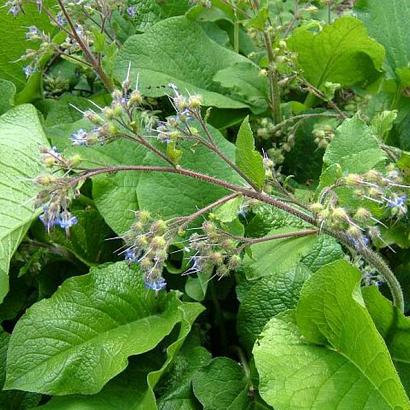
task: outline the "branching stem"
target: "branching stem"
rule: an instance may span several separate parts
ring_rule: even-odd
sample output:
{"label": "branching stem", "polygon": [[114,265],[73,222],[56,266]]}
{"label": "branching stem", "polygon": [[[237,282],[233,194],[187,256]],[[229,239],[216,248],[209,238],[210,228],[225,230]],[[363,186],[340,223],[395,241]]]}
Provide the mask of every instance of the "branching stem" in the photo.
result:
{"label": "branching stem", "polygon": [[[74,188],[81,180],[98,175],[115,173],[121,171],[158,172],[175,174],[200,180],[210,184],[220,186],[237,194],[241,194],[246,197],[255,199],[291,214],[317,228],[319,224],[315,217],[302,210],[298,209],[283,201],[277,198],[272,197],[268,194],[227,182],[215,177],[180,167],[151,166],[135,165],[119,165],[99,168],[88,170],[84,170],[78,175],[71,179],[70,184]],[[383,276],[390,289],[393,299],[394,305],[404,312],[404,303],[402,291],[399,283],[390,269],[383,259],[369,248],[361,246],[357,247],[352,239],[346,234],[340,231],[336,231],[326,227],[321,227],[321,232],[325,233],[339,240],[342,244],[360,254],[364,259],[378,270]],[[311,234],[316,233],[315,229]]]}

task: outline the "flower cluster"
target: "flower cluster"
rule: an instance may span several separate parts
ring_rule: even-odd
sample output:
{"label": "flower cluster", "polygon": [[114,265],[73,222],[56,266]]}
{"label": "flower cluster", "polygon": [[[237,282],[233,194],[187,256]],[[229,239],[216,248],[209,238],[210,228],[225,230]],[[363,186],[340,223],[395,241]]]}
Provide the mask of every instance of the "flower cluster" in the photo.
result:
{"label": "flower cluster", "polygon": [[145,110],[143,107],[144,100],[137,86],[135,90],[131,91],[128,82],[124,82],[122,90],[117,89],[113,91],[111,105],[104,107],[100,107],[94,103],[95,109],[90,109],[82,112],[84,118],[93,124],[93,128],[89,130],[80,129],[73,133],[70,138],[73,145],[80,146],[88,146],[108,143],[120,137],[134,139],[134,135],[142,130],[148,133],[156,122],[155,112]]}
{"label": "flower cluster", "polygon": [[371,240],[382,240],[379,225],[385,226],[385,224],[375,217],[373,212],[365,206],[352,209],[345,208],[339,205],[339,200],[336,189],[342,187],[352,189],[357,198],[362,200],[364,204],[369,203],[375,203],[378,215],[381,215],[381,219],[390,218],[399,218],[407,214],[407,195],[404,190],[408,188],[403,182],[400,172],[392,166],[389,166],[385,174],[375,170],[371,170],[364,174],[349,174],[337,181],[333,186],[325,188],[320,195],[319,202],[312,204],[311,208],[321,225],[346,232],[353,245],[357,248],[369,246]]}
{"label": "flower cluster", "polygon": [[[71,214],[68,208],[71,201],[78,193],[67,176],[57,177],[53,173],[46,175],[40,175],[35,179],[35,183],[43,188],[37,195],[35,201],[35,208],[42,207],[43,212],[39,217],[48,231],[55,226],[59,226],[68,232],[69,228],[77,223],[77,218]],[[45,148],[41,150],[42,160],[44,165],[49,168],[53,168],[65,170],[69,170],[78,165],[81,160],[79,156],[75,155],[69,158],[65,158],[55,147],[50,148]]]}
{"label": "flower cluster", "polygon": [[177,142],[183,138],[189,138],[190,135],[195,139],[198,135],[198,131],[188,123],[194,118],[198,119],[200,115],[200,108],[202,103],[202,99],[200,95],[185,96],[179,93],[177,87],[173,84],[169,84],[172,94],[169,98],[172,105],[176,113],[176,116],[168,117],[166,121],[160,123],[157,129],[157,135],[159,140],[168,144]]}
{"label": "flower cluster", "polygon": [[190,0],[189,3],[193,5],[198,5],[205,8],[210,8],[212,7],[212,3],[211,0]]}
{"label": "flower cluster", "polygon": [[154,220],[148,211],[137,211],[135,214],[135,220],[130,229],[122,237],[125,243],[125,248],[122,252],[126,260],[130,263],[138,263],[143,274],[146,287],[156,291],[163,289],[166,285],[166,282],[162,275],[164,264],[167,258],[167,252],[172,236],[167,228],[167,223],[163,220]]}
{"label": "flower cluster", "polygon": [[335,135],[334,130],[334,129],[331,124],[325,123],[320,122],[315,124],[312,133],[314,138],[314,142],[317,144],[318,148],[320,148],[325,149],[333,139]]}
{"label": "flower cluster", "polygon": [[185,273],[186,275],[201,272],[212,272],[215,268],[215,275],[220,278],[228,275],[230,271],[235,271],[240,267],[241,259],[237,252],[237,242],[229,237],[225,232],[221,231],[215,223],[211,221],[205,221],[202,225],[203,235],[195,233],[189,238],[189,247],[195,253],[190,258],[191,267]]}
{"label": "flower cluster", "polygon": [[49,35],[40,30],[35,26],[30,26],[27,30],[25,36],[28,41],[40,42],[40,45],[38,49],[27,49],[23,55],[21,56],[19,60],[30,61],[30,63],[23,67],[23,71],[27,78],[29,77],[37,71],[39,63],[42,57],[43,56],[53,50],[54,48]]}
{"label": "flower cluster", "polygon": [[[15,17],[21,12],[23,12],[23,0],[7,0],[4,5],[3,7],[9,8],[8,9],[8,13],[14,16]],[[39,12],[43,11],[42,10],[43,2],[42,0],[27,0],[26,3],[35,3]]]}

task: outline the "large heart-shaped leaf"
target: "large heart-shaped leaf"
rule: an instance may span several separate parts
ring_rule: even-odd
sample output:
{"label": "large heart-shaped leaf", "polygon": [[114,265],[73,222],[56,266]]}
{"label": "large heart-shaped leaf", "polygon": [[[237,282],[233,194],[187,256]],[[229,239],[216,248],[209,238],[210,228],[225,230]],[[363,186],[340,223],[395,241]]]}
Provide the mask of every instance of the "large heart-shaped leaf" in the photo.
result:
{"label": "large heart-shaped leaf", "polygon": [[382,46],[368,36],[364,24],[359,20],[348,16],[337,19],[333,24],[326,26],[318,35],[311,32],[308,27],[303,27],[297,30],[289,40],[289,48],[298,53],[298,63],[304,71],[304,75],[308,81],[319,89],[327,82],[339,83],[343,86],[351,86],[376,77],[384,61],[385,52]]}
{"label": "large heart-shaped leaf", "polygon": [[344,260],[339,260],[320,269],[304,284],[296,312],[273,318],[266,326],[260,340],[254,347],[255,362],[260,376],[260,392],[265,401],[277,408],[295,409],[352,408],[353,403],[357,409],[406,409],[410,407],[410,402],[401,383],[383,339],[378,332],[364,304],[360,289],[361,274],[357,269]]}
{"label": "large heart-shaped leaf", "polygon": [[125,369],[128,357],[146,352],[155,347],[182,320],[184,312],[182,303],[175,292],[157,294],[144,288],[142,276],[136,269],[132,269],[124,262],[93,268],[88,275],[68,279],[50,299],[45,299],[33,305],[18,322],[11,337],[7,361],[7,375],[5,389],[19,389],[57,395],[78,393],[83,394],[93,394],[99,392],[105,383]]}
{"label": "large heart-shaped leaf", "polygon": [[123,82],[131,63],[131,79],[134,83],[139,77],[139,86],[143,95],[157,97],[172,93],[167,84],[173,83],[183,92],[187,91],[192,94],[202,94],[204,105],[222,108],[243,108],[248,106],[223,94],[223,90],[213,79],[214,75],[219,71],[236,63],[250,61],[245,58],[219,45],[208,37],[199,24],[184,17],[174,17],[162,21],[156,24],[144,33],[130,37],[125,43],[118,55],[114,71],[117,79]]}
{"label": "large heart-shaped leaf", "polygon": [[275,275],[264,277],[254,283],[241,301],[237,318],[237,329],[242,343],[247,349],[251,350],[255,341],[268,321],[274,316],[296,306],[302,286],[311,273],[303,264],[299,264],[294,269]]}
{"label": "large heart-shaped leaf", "polygon": [[408,22],[410,18],[410,0],[391,0],[387,3],[383,0],[358,0],[355,4],[355,11],[358,16],[365,24],[370,35],[385,47],[389,67],[393,76],[397,68],[407,67],[410,60],[410,32],[408,29]]}
{"label": "large heart-shaped leaf", "polygon": [[38,191],[32,179],[39,174],[42,168],[40,160],[40,147],[49,145],[46,138],[34,107],[27,105],[23,105],[12,110],[0,117],[0,244],[0,303],[8,291],[8,272],[10,260],[29,227],[31,222],[35,216],[35,212],[32,201]]}

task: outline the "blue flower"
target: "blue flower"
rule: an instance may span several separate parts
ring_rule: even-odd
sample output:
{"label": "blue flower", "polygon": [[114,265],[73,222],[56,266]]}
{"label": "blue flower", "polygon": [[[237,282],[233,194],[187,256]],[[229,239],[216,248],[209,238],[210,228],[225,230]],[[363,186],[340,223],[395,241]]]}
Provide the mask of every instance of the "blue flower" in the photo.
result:
{"label": "blue flower", "polygon": [[79,129],[79,130],[71,134],[70,138],[72,142],[73,145],[79,146],[83,146],[87,145],[88,139],[87,141],[88,133],[83,129]]}
{"label": "blue flower", "polygon": [[137,11],[135,6],[129,6],[126,11],[127,11],[127,14],[131,17],[135,17],[136,15],[136,11]]}
{"label": "blue flower", "polygon": [[193,263],[191,267],[182,274],[184,275],[188,275],[195,274],[201,272],[202,269],[200,257],[195,255],[191,257],[189,262],[191,262]]}
{"label": "blue flower", "polygon": [[145,278],[144,282],[145,286],[145,287],[151,289],[155,291],[158,291],[166,287],[166,282],[164,278],[160,277],[155,279]]}
{"label": "blue flower", "polygon": [[126,261],[131,262],[138,262],[140,257],[141,253],[136,250],[137,249],[130,247],[132,248],[128,248],[125,250],[125,254],[124,257]]}
{"label": "blue flower", "polygon": [[5,7],[11,6],[10,7],[8,10],[8,13],[13,15],[15,18],[22,10],[21,5],[19,2],[12,0],[10,0],[5,3]]}
{"label": "blue flower", "polygon": [[356,238],[350,237],[356,249],[362,249],[368,247],[370,243],[370,239],[366,236],[362,235],[360,238]]}
{"label": "blue flower", "polygon": [[76,224],[78,221],[77,217],[73,215],[69,212],[67,211],[65,211],[61,213],[58,218],[57,223],[60,227],[67,230],[68,229],[72,226]]}
{"label": "blue flower", "polygon": [[400,196],[394,195],[391,197],[386,199],[387,203],[387,206],[391,208],[400,208],[404,206],[405,206],[407,199],[407,195],[402,195]]}
{"label": "blue flower", "polygon": [[30,26],[27,31],[25,35],[25,37],[27,40],[31,40],[38,39],[40,35],[40,32],[36,26]]}
{"label": "blue flower", "polygon": [[43,212],[39,217],[39,218],[44,225],[48,232],[56,225],[60,223],[59,222],[57,215],[52,215],[54,214],[50,213],[49,208],[46,206],[43,207]]}
{"label": "blue flower", "polygon": [[36,73],[36,71],[35,67],[31,66],[32,65],[28,65],[24,67],[23,66],[23,71],[26,76],[26,78],[30,77],[35,71]]}
{"label": "blue flower", "polygon": [[66,23],[65,17],[63,16],[62,12],[59,12],[56,16],[56,20],[58,25],[61,26],[65,25]]}

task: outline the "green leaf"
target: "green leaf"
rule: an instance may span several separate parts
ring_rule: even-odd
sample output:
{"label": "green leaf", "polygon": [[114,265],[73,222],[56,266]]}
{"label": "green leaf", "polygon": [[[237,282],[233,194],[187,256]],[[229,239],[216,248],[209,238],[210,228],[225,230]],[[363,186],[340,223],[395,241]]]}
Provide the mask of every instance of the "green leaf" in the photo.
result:
{"label": "green leaf", "polygon": [[342,259],[344,257],[344,253],[339,243],[332,237],[325,235],[319,235],[310,252],[305,256],[300,261],[313,272],[316,272],[321,267],[338,259]]}
{"label": "green leaf", "polygon": [[5,113],[6,112],[14,106],[14,101],[16,93],[16,89],[15,85],[11,82],[3,79],[0,79],[0,92],[2,97],[0,101],[0,115]]}
{"label": "green leaf", "polygon": [[236,141],[236,164],[240,169],[258,188],[262,189],[265,179],[265,172],[263,164],[263,159],[259,152],[255,151],[255,145],[252,130],[249,124],[249,117],[246,117],[242,123],[239,130]]}
{"label": "green leaf", "polygon": [[366,306],[379,332],[384,338],[393,361],[408,395],[410,394],[410,318],[403,315],[389,300],[384,297],[376,287],[368,287],[363,289],[363,295]]}
{"label": "green leaf", "polygon": [[207,350],[190,339],[187,339],[174,361],[172,366],[161,380],[157,387],[156,392],[158,399],[158,408],[161,410],[197,410],[197,401],[193,394],[191,384],[192,378],[196,371],[209,363],[211,359],[211,355]]}
{"label": "green leaf", "polygon": [[372,131],[364,122],[357,117],[354,117],[345,121],[336,129],[334,138],[328,147],[323,158],[325,167],[328,167],[334,164],[339,164],[343,173],[364,173],[378,166],[387,159]]}
{"label": "green leaf", "polygon": [[212,360],[210,364],[196,372],[192,380],[194,394],[203,406],[203,410],[242,410],[247,409],[250,404],[248,393],[249,382],[246,377],[243,370],[239,364],[228,358],[224,357],[219,357]]}
{"label": "green leaf", "polygon": [[306,268],[303,264],[299,264],[293,269],[274,276],[263,277],[250,288],[241,302],[237,318],[237,329],[243,345],[249,350],[251,350],[255,341],[268,321],[274,316],[282,312],[295,307],[298,301],[300,292],[303,284],[310,275],[310,270]]}
{"label": "green leaf", "polygon": [[[175,340],[168,338],[153,350],[143,355],[132,358],[126,370],[107,383],[99,393],[92,395],[72,395],[65,397],[55,397],[44,406],[39,408],[46,410],[70,410],[74,409],[95,410],[110,410],[125,409],[129,410],[148,409],[157,409],[156,401],[152,389],[156,383],[153,377],[161,377],[171,362],[173,364],[180,347],[191,329],[192,323],[203,309],[201,305],[193,303],[188,303],[181,306],[183,312],[182,317],[181,328]],[[166,359],[161,366],[162,350],[168,344],[166,351]],[[148,385],[154,381],[155,384]]]}
{"label": "green leaf", "polygon": [[131,80],[134,84],[139,77],[139,87],[143,95],[157,97],[170,94],[169,83],[174,83],[183,93],[198,94],[202,95],[204,106],[214,106],[220,108],[246,108],[246,104],[236,101],[229,97],[224,95],[221,87],[212,80],[217,72],[238,62],[245,62],[249,60],[219,45],[207,36],[199,24],[182,17],[174,17],[159,22],[142,34],[132,36],[125,43],[118,55],[114,71],[115,76],[118,81],[123,81],[126,76],[130,62],[131,64]]}
{"label": "green leaf", "polygon": [[243,203],[243,198],[239,197],[235,197],[237,198],[232,199],[224,204],[215,209],[213,213],[214,217],[221,222],[225,223],[229,223],[234,221],[238,216],[239,211],[240,213],[241,206]]}
{"label": "green leaf", "polygon": [[410,60],[410,32],[408,29],[408,22],[410,18],[410,0],[392,0],[388,2],[388,8],[383,0],[358,0],[355,5],[355,11],[358,16],[365,24],[370,35],[385,47],[388,64],[390,71],[390,75],[394,76],[397,68],[402,68],[407,67]]}
{"label": "green leaf", "polygon": [[0,303],[8,291],[8,274],[10,259],[28,230],[31,222],[36,215],[32,201],[38,191],[37,187],[33,184],[32,179],[38,175],[42,169],[40,158],[40,147],[48,145],[34,106],[23,105],[9,111],[0,118],[0,207],[1,211],[0,216]]}
{"label": "green leaf", "polygon": [[197,301],[202,302],[205,298],[208,286],[209,281],[212,274],[212,272],[202,271],[197,273],[196,277],[188,277],[185,286],[185,292],[188,296]]}
{"label": "green leaf", "polygon": [[269,404],[277,408],[296,409],[304,408],[315,409],[331,408],[350,409],[353,403],[356,409],[375,409],[409,408],[410,404],[393,364],[386,346],[365,307],[360,290],[361,273],[346,261],[341,260],[325,266],[316,272],[305,284],[294,317],[291,313],[271,319],[265,328],[253,351],[260,379],[259,389],[262,397]]}
{"label": "green leaf", "polygon": [[[188,215],[229,193],[226,189],[193,179],[182,176],[162,173],[142,173],[140,177],[137,189],[139,207],[167,219],[177,216]],[[183,151],[181,163],[182,167],[207,174],[233,183],[240,183],[241,180],[226,163],[206,148],[202,146],[193,147],[189,144],[180,144]],[[234,146],[229,142],[215,129],[209,126],[208,127],[217,145],[232,162],[234,155]],[[145,157],[144,164],[162,164],[154,155],[150,153]]]}
{"label": "green leaf", "polygon": [[371,122],[371,126],[373,133],[383,141],[385,141],[389,133],[392,129],[395,121],[397,117],[397,110],[391,111],[383,111],[378,113],[373,117]]}
{"label": "green leaf", "polygon": [[350,86],[375,79],[381,70],[385,55],[383,47],[367,35],[366,29],[362,22],[352,17],[345,16],[338,19],[332,24],[327,26],[318,34],[311,32],[307,26],[296,30],[288,42],[289,48],[298,54],[298,63],[303,70],[307,80],[319,89],[327,82],[338,83],[344,86]]}
{"label": "green leaf", "polygon": [[[252,256],[245,255],[243,262],[244,267],[246,271],[247,280],[253,280],[261,277],[273,275],[293,269],[303,257],[310,253],[313,247],[318,239],[316,235],[309,235],[304,237],[294,238],[276,239],[271,241],[263,242],[255,244],[250,247]],[[286,233],[296,231],[294,228],[282,228],[272,231],[267,235]]]}
{"label": "green leaf", "polygon": [[37,406],[41,399],[41,395],[28,392],[16,391],[1,391],[6,377],[6,366],[7,350],[10,337],[8,333],[4,332],[0,326],[0,410],[23,410],[30,409]]}
{"label": "green leaf", "polygon": [[142,276],[137,270],[131,268],[123,262],[92,269],[88,275],[71,278],[65,282],[50,299],[45,299],[33,305],[18,322],[11,337],[7,361],[7,375],[5,387],[57,395],[72,394],[96,394],[111,379],[125,369],[129,356],[143,353],[155,347],[182,320],[184,308],[175,292],[157,294],[144,288]]}
{"label": "green leaf", "polygon": [[71,252],[84,263],[90,266],[113,259],[112,254],[118,246],[119,242],[107,241],[107,239],[114,236],[110,228],[105,223],[101,216],[95,208],[85,208],[87,209],[74,211],[73,214],[77,217],[78,221],[70,230],[70,236],[66,235],[65,230],[59,229],[52,230],[45,239],[58,244],[64,247]]}
{"label": "green leaf", "polygon": [[181,317],[181,323],[179,332],[176,340],[167,347],[166,351],[167,357],[160,369],[151,371],[147,376],[147,390],[139,406],[141,408],[153,408],[156,403],[156,398],[154,394],[154,390],[160,379],[173,363],[175,357],[179,351],[188,335],[191,330],[191,326],[198,316],[204,310],[203,306],[197,303],[185,303],[180,307]]}
{"label": "green leaf", "polygon": [[268,107],[267,103],[268,97],[268,86],[267,79],[259,74],[261,68],[250,62],[240,62],[217,72],[213,78],[214,81],[219,83],[223,87],[230,90],[231,93],[237,100],[242,101],[246,104],[249,105],[254,113],[260,113],[265,111]]}
{"label": "green leaf", "polygon": [[[36,48],[36,45],[33,46],[33,42],[26,41],[25,36],[28,27],[34,25],[45,32],[49,32],[53,29],[50,24],[48,16],[44,13],[39,13],[37,7],[34,3],[26,3],[24,6],[24,12],[15,17],[8,12],[9,7],[5,6],[0,8],[0,37],[2,40],[0,46],[0,77],[14,83],[19,92],[26,84],[26,79],[22,69],[27,63],[27,61],[17,61],[25,52],[29,48]],[[49,4],[52,2],[45,2]]]}

